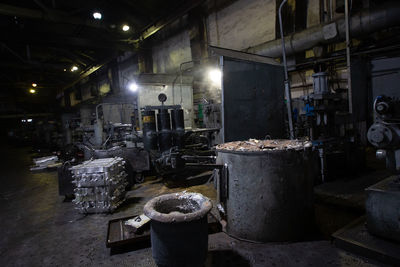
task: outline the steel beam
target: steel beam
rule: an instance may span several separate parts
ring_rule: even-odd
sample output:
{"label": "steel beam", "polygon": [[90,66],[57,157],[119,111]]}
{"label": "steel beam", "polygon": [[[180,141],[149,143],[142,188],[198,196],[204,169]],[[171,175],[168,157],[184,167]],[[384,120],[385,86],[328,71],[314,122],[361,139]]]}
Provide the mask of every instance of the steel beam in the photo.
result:
{"label": "steel beam", "polygon": [[64,23],[76,25],[84,25],[89,27],[100,28],[105,30],[109,29],[105,25],[98,22],[92,21],[88,19],[87,20],[75,17],[68,16],[68,14],[59,11],[55,12],[47,13],[43,11],[35,9],[24,8],[10,5],[6,4],[0,4],[0,14],[8,16],[14,16],[27,18],[34,19],[39,19],[60,23]]}

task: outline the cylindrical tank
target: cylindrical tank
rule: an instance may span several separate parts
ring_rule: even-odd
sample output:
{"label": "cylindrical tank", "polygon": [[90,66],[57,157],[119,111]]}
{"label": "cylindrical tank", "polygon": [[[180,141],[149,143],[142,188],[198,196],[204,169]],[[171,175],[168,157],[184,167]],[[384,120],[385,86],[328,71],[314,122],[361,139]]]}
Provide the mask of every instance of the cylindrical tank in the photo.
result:
{"label": "cylindrical tank", "polygon": [[328,80],[328,74],[325,72],[319,72],[312,75],[313,81],[314,94],[325,94],[329,93]]}
{"label": "cylindrical tank", "polygon": [[155,111],[151,110],[143,110],[142,113],[143,136],[143,138],[144,148],[148,151],[153,150],[157,150],[158,148],[157,139],[157,135],[155,119]]}
{"label": "cylindrical tank", "polygon": [[184,122],[184,113],[183,109],[172,109],[171,112],[172,125],[173,133],[173,145],[178,147],[181,148],[184,146],[184,142],[183,138],[185,133]]}
{"label": "cylindrical tank", "polygon": [[162,152],[169,150],[172,146],[172,138],[171,125],[170,114],[168,110],[169,109],[160,109],[158,115],[157,113],[158,129],[158,140],[161,153]]}
{"label": "cylindrical tank", "polygon": [[208,232],[207,213],[212,209],[212,204],[210,200],[202,195],[197,193],[182,193],[184,192],[164,195],[154,198],[147,203],[144,208],[144,212],[151,220],[151,233],[152,255],[155,261],[158,266],[167,266],[198,267],[203,266],[207,256],[208,246]]}
{"label": "cylindrical tank", "polygon": [[[225,188],[224,197],[220,197],[225,203],[227,219],[227,234],[237,238],[259,242],[278,241],[292,241],[301,239],[307,232],[312,222],[313,214],[313,183],[314,177],[313,158],[309,142],[305,143],[299,141],[300,145],[291,144],[298,141],[269,140],[257,141],[234,142],[223,144],[217,147],[218,154],[217,163],[227,165],[227,178],[220,181],[221,188]],[[285,142],[292,145],[279,146],[279,142]],[[249,147],[248,143],[256,145]]]}

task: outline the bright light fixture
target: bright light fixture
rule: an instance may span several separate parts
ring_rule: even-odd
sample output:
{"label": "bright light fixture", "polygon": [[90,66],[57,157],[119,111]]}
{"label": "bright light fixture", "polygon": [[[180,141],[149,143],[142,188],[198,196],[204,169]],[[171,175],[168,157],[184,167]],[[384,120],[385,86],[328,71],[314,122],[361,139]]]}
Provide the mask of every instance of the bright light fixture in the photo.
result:
{"label": "bright light fixture", "polygon": [[133,92],[136,92],[138,89],[138,85],[134,82],[133,82],[128,85],[128,89]]}
{"label": "bright light fixture", "polygon": [[102,18],[102,14],[99,12],[94,12],[93,14],[93,18],[97,20],[101,20]]}
{"label": "bright light fixture", "polygon": [[72,66],[71,68],[71,72],[77,71],[78,69],[78,67],[76,66]]}
{"label": "bright light fixture", "polygon": [[22,119],[21,122],[26,122],[26,120],[24,119]]}
{"label": "bright light fixture", "polygon": [[32,88],[29,90],[29,93],[33,94],[36,93],[36,90]]}
{"label": "bright light fixture", "polygon": [[208,74],[210,81],[211,79],[212,84],[221,86],[222,75],[221,71],[218,69],[212,69],[210,70],[209,70]]}
{"label": "bright light fixture", "polygon": [[36,83],[32,83],[32,87],[37,87],[37,84]]}
{"label": "bright light fixture", "polygon": [[27,119],[28,124],[29,123],[32,122],[32,119]]}
{"label": "bright light fixture", "polygon": [[129,30],[130,28],[130,26],[126,24],[125,23],[122,27],[122,30],[125,32]]}

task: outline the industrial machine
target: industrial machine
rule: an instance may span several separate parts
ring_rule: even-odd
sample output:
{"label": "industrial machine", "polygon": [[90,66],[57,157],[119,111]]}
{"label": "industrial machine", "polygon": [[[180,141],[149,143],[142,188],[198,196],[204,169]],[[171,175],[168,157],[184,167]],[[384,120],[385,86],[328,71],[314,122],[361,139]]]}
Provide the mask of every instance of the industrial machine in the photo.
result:
{"label": "industrial machine", "polygon": [[366,196],[365,205],[365,215],[333,234],[337,246],[358,254],[373,258],[392,266],[399,266],[400,262],[399,252],[400,250],[400,225],[399,221],[400,215],[400,159],[399,155],[400,147],[400,99],[383,95],[376,96],[373,106],[374,115],[374,122],[370,127],[367,134],[368,141],[377,148],[376,155],[378,159],[386,160],[386,166],[391,171],[392,175],[373,185],[365,189]]}
{"label": "industrial machine", "polygon": [[376,155],[378,159],[385,159],[387,168],[395,173],[400,173],[400,99],[397,99],[385,96],[378,96],[374,102],[373,108],[375,115],[375,123],[369,128],[367,136],[370,143],[378,148]]}
{"label": "industrial machine", "polygon": [[328,73],[324,71],[324,66],[315,66],[315,72],[312,76],[313,82],[313,91],[309,94],[304,95],[295,103],[294,114],[295,130],[297,138],[305,137],[312,142],[314,149],[318,151],[320,161],[319,182],[325,182],[329,180],[333,180],[336,176],[342,176],[347,173],[337,173],[341,170],[349,170],[356,171],[358,166],[363,166],[363,150],[355,132],[347,126],[352,122],[351,115],[348,111],[346,95],[339,88],[335,91],[331,90]]}
{"label": "industrial machine", "polygon": [[377,158],[386,160],[386,166],[394,175],[366,189],[367,196],[366,203],[366,225],[369,232],[379,237],[385,238],[400,242],[400,226],[399,222],[400,214],[400,99],[393,98],[383,95],[377,97],[374,102],[373,107],[375,115],[375,121],[368,131],[368,139],[371,144],[378,148],[376,152]]}
{"label": "industrial machine", "polygon": [[[167,98],[166,94],[161,94],[157,97],[162,104],[157,106],[145,106],[141,109],[142,131],[138,130],[139,123],[137,114],[132,114],[131,124],[104,122],[99,111],[101,104],[96,106],[96,117],[92,117],[90,112],[81,112],[80,122],[71,118],[65,122],[67,126],[66,129],[68,134],[64,134],[72,144],[72,150],[79,148],[84,155],[84,160],[113,158],[118,157],[124,159],[127,184],[127,189],[135,183],[139,183],[144,180],[145,172],[149,172],[166,177],[170,174],[175,174],[190,166],[202,170],[202,164],[215,161],[215,152],[210,150],[212,133],[219,132],[219,128],[193,129],[185,131],[184,120],[184,111],[180,105],[164,105]],[[75,158],[68,157],[59,172],[60,195],[72,195],[74,187],[73,181],[77,177],[73,177],[69,171],[82,161]],[[206,164],[205,169],[209,169]]]}
{"label": "industrial machine", "polygon": [[161,106],[145,106],[142,112],[143,136],[143,141],[144,149],[149,152],[150,158],[152,165],[157,172],[163,174],[171,172],[175,172],[187,167],[187,163],[196,163],[198,164],[215,160],[214,152],[210,150],[211,143],[209,135],[210,134],[219,130],[218,128],[208,128],[185,131],[184,124],[184,113],[181,105],[163,105],[167,98],[166,94],[160,94],[158,98],[161,103]]}
{"label": "industrial machine", "polygon": [[184,147],[184,133],[185,135],[183,109],[178,105],[163,105],[167,98],[166,94],[160,94],[158,98],[161,103],[161,106],[146,106],[142,112],[143,134],[143,139],[144,149],[150,153],[150,156],[155,168],[159,171],[164,168],[169,167],[174,168],[178,168],[182,162],[179,151]]}
{"label": "industrial machine", "polygon": [[[61,157],[65,162],[58,172],[59,184],[59,195],[72,196],[76,193],[72,190],[76,187],[72,182],[74,179],[69,169],[85,160],[118,157],[123,158],[126,163],[125,168],[127,175],[126,179],[128,183],[127,188],[131,187],[134,183],[143,181],[144,177],[144,171],[150,170],[149,153],[140,146],[141,138],[136,130],[136,124],[106,122],[101,118],[99,108],[104,104],[96,105],[95,112],[89,107],[82,107],[80,110],[80,116],[76,117],[72,115],[65,114],[62,119],[64,134],[64,146]],[[129,118],[129,120],[135,121],[135,117],[132,113],[133,118]]]}

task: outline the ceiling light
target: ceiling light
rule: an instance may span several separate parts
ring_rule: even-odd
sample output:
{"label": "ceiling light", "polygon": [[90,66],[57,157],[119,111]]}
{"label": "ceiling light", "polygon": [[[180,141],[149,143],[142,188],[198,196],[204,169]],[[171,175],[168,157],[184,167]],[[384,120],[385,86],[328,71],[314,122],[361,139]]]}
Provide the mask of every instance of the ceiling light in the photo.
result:
{"label": "ceiling light", "polygon": [[37,87],[37,84],[36,83],[32,83],[32,87]]}
{"label": "ceiling light", "polygon": [[102,18],[102,14],[99,12],[94,12],[93,14],[93,18],[97,20],[101,20]]}
{"label": "ceiling light", "polygon": [[71,68],[71,72],[77,71],[78,69],[78,67],[76,66],[72,66]]}
{"label": "ceiling light", "polygon": [[133,82],[128,85],[128,89],[133,92],[136,92],[138,89],[138,85],[134,82]]}
{"label": "ceiling light", "polygon": [[222,75],[221,70],[217,69],[212,69],[210,70],[209,70],[208,74],[210,81],[211,79],[212,84],[221,86]]}
{"label": "ceiling light", "polygon": [[29,123],[32,122],[32,119],[27,119],[28,124]]}
{"label": "ceiling light", "polygon": [[36,93],[36,90],[32,88],[29,90],[29,93],[34,94]]}
{"label": "ceiling light", "polygon": [[129,30],[130,28],[130,26],[125,24],[122,26],[122,30],[125,32]]}

